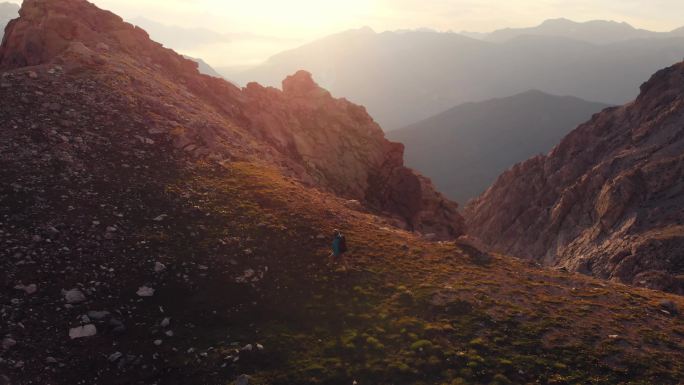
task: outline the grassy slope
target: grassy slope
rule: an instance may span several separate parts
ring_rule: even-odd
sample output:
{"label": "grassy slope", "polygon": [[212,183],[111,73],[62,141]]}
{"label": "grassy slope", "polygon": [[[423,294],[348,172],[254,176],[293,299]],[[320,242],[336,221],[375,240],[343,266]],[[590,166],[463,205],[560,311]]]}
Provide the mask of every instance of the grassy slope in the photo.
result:
{"label": "grassy slope", "polygon": [[[535,269],[499,256],[484,265],[468,255],[468,250],[452,244],[425,244],[406,233],[385,227],[376,218],[344,209],[343,202],[287,183],[275,175],[245,164],[232,166],[233,180],[245,198],[256,200],[272,217],[275,226],[285,226],[292,249],[275,246],[269,248],[270,263],[285,263],[270,270],[276,282],[289,279],[283,298],[267,284],[264,306],[270,316],[260,326],[262,342],[276,353],[277,359],[269,359],[271,367],[254,371],[256,383],[347,383],[355,379],[367,383],[440,383],[444,382],[503,383],[575,383],[579,382],[602,383],[676,383],[684,370],[682,364],[684,328],[681,321],[659,312],[657,301],[666,295],[596,281],[564,273]],[[308,238],[315,233],[328,234],[333,226],[341,226],[349,235],[354,270],[330,274],[321,266],[326,247]],[[218,200],[227,180],[222,178],[202,183],[213,186]],[[286,254],[273,261],[277,249]]]}
{"label": "grassy slope", "polygon": [[[17,383],[101,383],[228,384],[243,372],[252,375],[252,383],[266,384],[433,383],[593,383],[676,384],[684,375],[684,323],[659,311],[658,301],[668,297],[684,307],[680,298],[534,267],[503,257],[483,261],[466,248],[451,243],[433,244],[387,226],[381,218],[347,208],[348,202],[292,182],[265,165],[254,162],[211,163],[189,162],[161,136],[154,145],[141,143],[134,135],[146,133],[145,112],[122,98],[93,95],[100,105],[86,99],[79,90],[97,90],[104,85],[76,79],[26,83],[8,77],[2,91],[2,154],[0,172],[0,211],[4,241],[0,263],[2,318],[0,334],[12,336],[19,344],[3,354],[2,369]],[[107,319],[96,322],[98,336],[70,341],[66,333],[88,310],[108,310],[127,327],[125,334],[113,333]],[[339,227],[349,236],[351,271],[327,269],[324,261],[332,227]],[[80,287],[88,294],[87,302],[66,308],[59,290]],[[18,283],[38,283],[38,293],[28,296],[11,288]],[[155,297],[140,299],[134,294],[143,283],[156,289]],[[264,345],[263,351],[235,352],[248,343]],[[171,316],[172,338],[165,335],[160,320]],[[47,97],[64,103],[59,113],[44,104]],[[156,274],[152,268],[156,260],[167,264],[167,270]],[[118,351],[125,356],[112,364],[106,357]],[[44,364],[47,356],[56,358],[64,366]],[[117,226],[117,231],[107,239],[104,226]],[[21,102],[21,95],[33,95],[36,103]],[[56,226],[58,234],[47,232],[46,225]],[[71,119],[71,124],[54,124],[61,118]],[[153,219],[162,213],[168,216],[160,222]]]}

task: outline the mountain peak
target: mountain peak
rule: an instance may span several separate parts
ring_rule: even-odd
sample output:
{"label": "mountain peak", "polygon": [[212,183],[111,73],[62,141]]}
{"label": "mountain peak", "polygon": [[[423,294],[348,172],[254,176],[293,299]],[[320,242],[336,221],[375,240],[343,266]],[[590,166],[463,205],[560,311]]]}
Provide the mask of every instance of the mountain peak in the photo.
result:
{"label": "mountain peak", "polygon": [[295,73],[285,78],[282,83],[283,93],[298,96],[308,95],[314,92],[322,90],[316,82],[314,81],[311,73],[304,70],[300,70]]}
{"label": "mountain peak", "polygon": [[6,33],[0,52],[0,69],[10,69],[56,62],[86,63],[92,65],[102,65],[116,56],[128,56],[137,61],[154,64],[178,76],[182,75],[197,74],[197,63],[186,59],[150,39],[148,34],[142,29],[125,22],[122,18],[109,11],[103,10],[85,0],[25,0],[19,12],[20,17],[11,21],[6,28]]}

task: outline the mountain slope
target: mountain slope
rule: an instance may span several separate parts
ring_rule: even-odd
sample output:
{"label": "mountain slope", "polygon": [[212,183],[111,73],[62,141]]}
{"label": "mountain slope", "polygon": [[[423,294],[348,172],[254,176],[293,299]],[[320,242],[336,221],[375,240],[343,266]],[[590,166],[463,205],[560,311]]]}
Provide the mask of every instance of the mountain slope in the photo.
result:
{"label": "mountain slope", "polygon": [[536,157],[517,165],[500,176],[490,188],[466,208],[470,231],[500,251],[627,283],[684,293],[684,272],[682,220],[684,212],[683,146],[684,100],[684,63],[657,72],[644,86],[636,101],[621,107],[606,110],[572,132],[547,155]]}
{"label": "mountain slope", "polygon": [[562,18],[547,20],[538,26],[529,28],[508,28],[495,31],[484,36],[484,40],[495,42],[504,42],[522,36],[539,36],[556,37],[573,39],[596,44],[607,44],[636,39],[669,38],[677,35],[677,30],[667,33],[655,32],[642,29],[638,29],[624,22],[620,23],[615,21],[595,20],[584,22],[577,22],[567,19]]}
{"label": "mountain slope", "polygon": [[2,40],[4,34],[4,30],[7,23],[12,19],[18,17],[19,6],[14,3],[5,2],[1,2],[0,5],[0,40]]}
{"label": "mountain slope", "polygon": [[469,103],[455,107],[428,119],[388,133],[388,138],[405,144],[407,165],[418,170],[433,180],[440,191],[458,202],[465,202],[481,194],[507,168],[534,155],[547,152],[576,126],[608,106],[571,97],[554,96],[537,91],[529,91],[514,96],[477,103]]}
{"label": "mountain slope", "polygon": [[[25,0],[21,19],[13,24],[0,55],[5,76],[0,80],[0,237],[0,381],[7,383],[92,384],[229,384],[246,374],[251,384],[448,383],[677,383],[683,372],[681,297],[608,283],[482,253],[468,245],[452,242],[430,243],[415,234],[391,226],[392,219],[376,215],[326,186],[323,163],[308,160],[321,174],[303,168],[298,145],[315,131],[327,131],[336,144],[353,140],[377,144],[380,131],[360,123],[369,119],[360,107],[328,97],[302,72],[285,82],[285,91],[252,86],[242,91],[223,81],[198,74],[195,65],[149,41],[142,32],[82,0]],[[324,266],[332,228],[341,228],[349,239],[351,270],[336,270]],[[24,52],[23,38],[31,36],[45,50]],[[64,20],[72,22],[66,44],[52,27],[62,28]],[[270,122],[278,135],[268,135],[266,123]],[[364,149],[349,146],[347,153],[356,154]],[[302,132],[285,136],[287,126]],[[355,120],[366,131],[346,125]]]}

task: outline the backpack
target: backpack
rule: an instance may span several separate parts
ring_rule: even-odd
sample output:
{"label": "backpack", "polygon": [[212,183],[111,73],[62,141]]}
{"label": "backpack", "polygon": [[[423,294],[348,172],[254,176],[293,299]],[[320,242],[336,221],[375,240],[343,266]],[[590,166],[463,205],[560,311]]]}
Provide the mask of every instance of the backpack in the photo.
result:
{"label": "backpack", "polygon": [[346,239],[344,235],[340,233],[339,238],[339,249],[340,253],[343,253],[347,251]]}

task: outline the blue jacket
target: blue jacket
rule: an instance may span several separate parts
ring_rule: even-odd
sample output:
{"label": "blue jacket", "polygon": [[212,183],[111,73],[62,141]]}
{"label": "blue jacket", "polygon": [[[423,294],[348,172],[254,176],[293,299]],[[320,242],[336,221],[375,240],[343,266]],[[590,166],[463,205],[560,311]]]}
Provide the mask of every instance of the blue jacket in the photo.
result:
{"label": "blue jacket", "polygon": [[340,250],[340,241],[341,241],[339,236],[335,236],[333,240],[332,245],[333,255],[337,257],[338,255],[339,257],[341,253]]}

